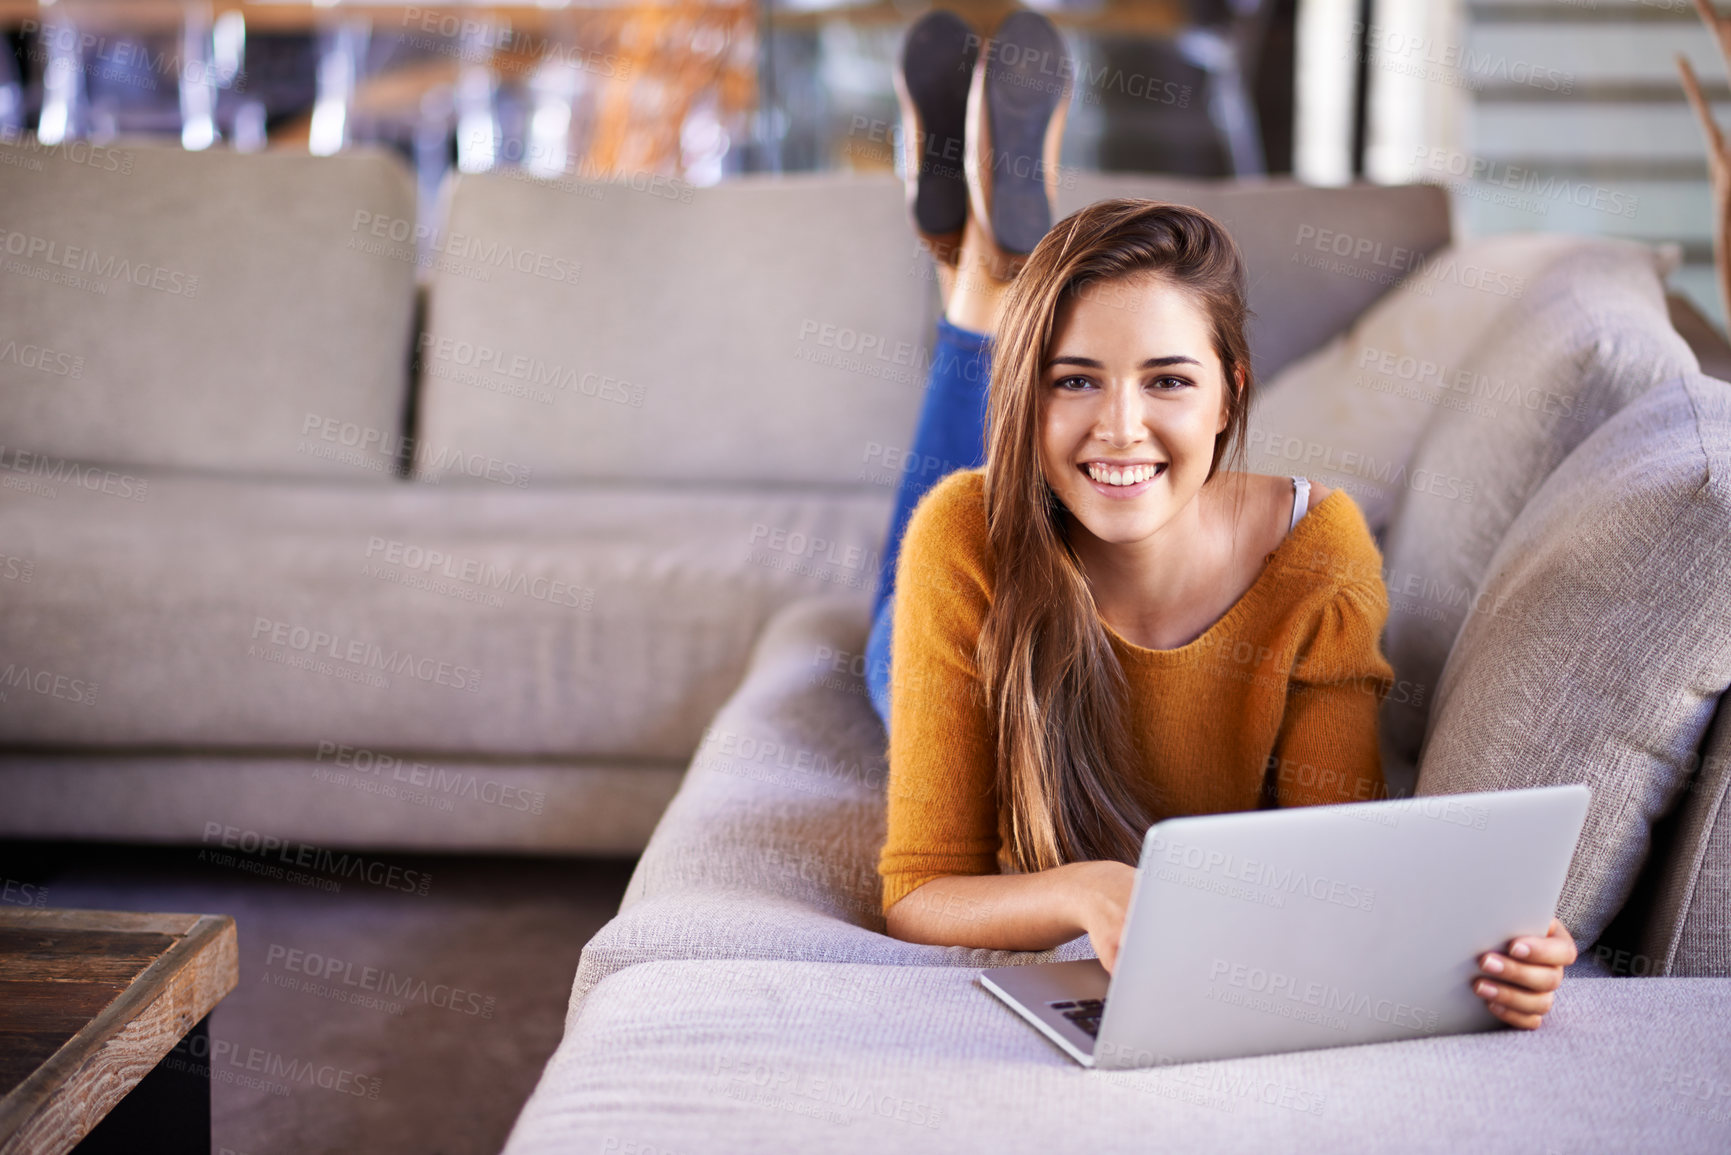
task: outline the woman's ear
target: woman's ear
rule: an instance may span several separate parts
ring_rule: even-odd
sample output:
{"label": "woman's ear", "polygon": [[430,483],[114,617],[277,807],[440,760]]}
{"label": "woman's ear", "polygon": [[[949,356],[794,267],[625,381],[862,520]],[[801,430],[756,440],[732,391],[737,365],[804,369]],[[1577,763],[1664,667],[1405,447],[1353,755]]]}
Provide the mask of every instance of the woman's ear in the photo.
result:
{"label": "woman's ear", "polygon": [[1244,387],[1244,374],[1242,368],[1235,366],[1227,379],[1227,388],[1223,391],[1223,395],[1220,419],[1216,429],[1217,436],[1225,431],[1230,423],[1233,404],[1241,397]]}

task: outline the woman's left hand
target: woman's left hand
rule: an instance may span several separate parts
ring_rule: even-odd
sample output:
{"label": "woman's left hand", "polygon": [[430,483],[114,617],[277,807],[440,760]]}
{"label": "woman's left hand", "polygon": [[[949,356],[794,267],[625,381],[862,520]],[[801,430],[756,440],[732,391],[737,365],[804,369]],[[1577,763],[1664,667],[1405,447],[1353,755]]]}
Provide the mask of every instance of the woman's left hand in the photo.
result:
{"label": "woman's left hand", "polygon": [[1536,1029],[1552,1005],[1555,991],[1562,981],[1564,967],[1577,961],[1577,948],[1572,936],[1559,920],[1553,917],[1545,937],[1526,936],[1512,940],[1506,953],[1487,952],[1478,958],[1482,975],[1474,980],[1474,991],[1485,1000],[1492,1013],[1509,1025],[1525,1029]]}

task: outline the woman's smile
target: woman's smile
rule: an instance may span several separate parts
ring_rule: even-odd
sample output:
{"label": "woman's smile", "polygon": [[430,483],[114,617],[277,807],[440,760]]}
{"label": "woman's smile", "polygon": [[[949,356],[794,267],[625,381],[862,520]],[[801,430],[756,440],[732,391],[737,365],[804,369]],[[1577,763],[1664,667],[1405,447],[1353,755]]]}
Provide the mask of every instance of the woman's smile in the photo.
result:
{"label": "woman's smile", "polygon": [[1112,500],[1128,500],[1147,492],[1167,474],[1168,462],[1112,462],[1104,460],[1094,460],[1077,464],[1077,468],[1087,476],[1100,494]]}

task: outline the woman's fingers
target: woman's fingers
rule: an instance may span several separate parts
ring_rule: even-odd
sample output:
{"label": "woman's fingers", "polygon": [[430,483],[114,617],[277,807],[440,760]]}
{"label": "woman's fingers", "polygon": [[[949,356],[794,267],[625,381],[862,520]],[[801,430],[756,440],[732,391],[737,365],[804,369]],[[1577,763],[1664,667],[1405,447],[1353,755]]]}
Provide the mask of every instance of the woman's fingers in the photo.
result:
{"label": "woman's fingers", "polygon": [[1480,979],[1474,983],[1474,991],[1493,1008],[1499,1007],[1522,1014],[1541,1016],[1551,1009],[1555,996],[1549,991],[1533,991]]}
{"label": "woman's fingers", "polygon": [[1496,1003],[1489,1003],[1489,1008],[1498,1018],[1512,1026],[1522,1029],[1531,1030],[1539,1027],[1543,1020],[1541,1015],[1517,1012]]}
{"label": "woman's fingers", "polygon": [[1563,975],[1560,965],[1545,965],[1517,962],[1507,956],[1488,951],[1479,961],[1479,965],[1485,976],[1495,983],[1537,991],[1554,991],[1560,986]]}
{"label": "woman's fingers", "polygon": [[1577,948],[1572,936],[1560,921],[1553,917],[1546,937],[1527,936],[1513,940],[1509,946],[1508,955],[1521,962],[1553,966],[1565,966],[1573,964],[1578,958]]}
{"label": "woman's fingers", "polygon": [[1561,984],[1564,967],[1576,961],[1577,950],[1572,936],[1560,921],[1553,918],[1545,937],[1526,936],[1511,941],[1507,955],[1488,951],[1478,962],[1487,976],[1474,980],[1474,990],[1498,1018],[1512,1026],[1524,1029],[1536,1029],[1553,1006],[1555,992]]}

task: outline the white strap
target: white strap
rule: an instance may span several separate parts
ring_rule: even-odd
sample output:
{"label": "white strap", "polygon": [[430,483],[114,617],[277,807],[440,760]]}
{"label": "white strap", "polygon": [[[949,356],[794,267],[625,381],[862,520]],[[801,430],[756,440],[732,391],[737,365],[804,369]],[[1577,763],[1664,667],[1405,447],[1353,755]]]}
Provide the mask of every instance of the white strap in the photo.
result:
{"label": "white strap", "polygon": [[1308,508],[1308,499],[1310,484],[1307,478],[1293,476],[1294,494],[1293,509],[1289,533],[1296,527]]}

